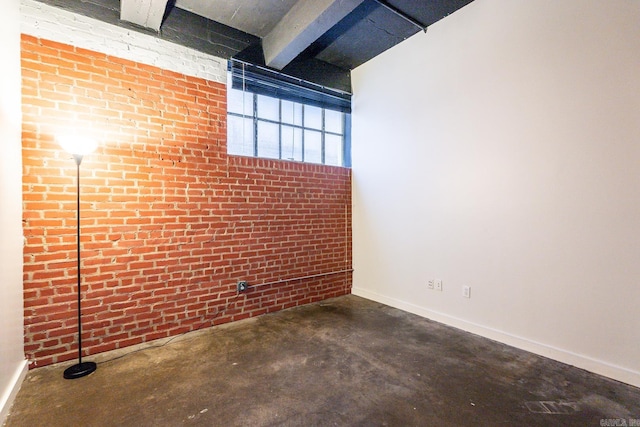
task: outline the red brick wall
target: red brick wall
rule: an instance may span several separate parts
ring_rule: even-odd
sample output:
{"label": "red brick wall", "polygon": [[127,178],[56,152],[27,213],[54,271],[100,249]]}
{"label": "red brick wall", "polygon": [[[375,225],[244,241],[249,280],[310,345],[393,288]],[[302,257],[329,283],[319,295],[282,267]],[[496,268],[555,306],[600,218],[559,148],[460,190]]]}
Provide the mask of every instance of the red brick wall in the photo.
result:
{"label": "red brick wall", "polygon": [[226,155],[226,90],[224,85],[66,45],[22,35],[23,110],[24,267],[25,350],[34,367],[76,358],[77,354],[76,285],[76,214],[75,163],[56,143],[54,136],[71,131],[87,132],[101,143],[96,152],[84,158],[81,168],[83,308],[83,348],[86,355],[127,346],[349,293],[351,288],[351,273],[341,273],[257,287],[237,295],[235,282],[246,279],[251,285],[351,269],[351,210],[350,169],[230,156]]}

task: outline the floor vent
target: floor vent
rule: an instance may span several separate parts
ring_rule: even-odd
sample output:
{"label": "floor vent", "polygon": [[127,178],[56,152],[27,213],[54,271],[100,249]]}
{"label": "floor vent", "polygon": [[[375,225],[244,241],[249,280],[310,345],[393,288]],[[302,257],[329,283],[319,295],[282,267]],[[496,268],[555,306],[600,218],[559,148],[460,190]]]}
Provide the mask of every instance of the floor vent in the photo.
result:
{"label": "floor vent", "polygon": [[540,401],[530,401],[524,403],[531,413],[554,414],[572,414],[579,411],[579,407],[577,403],[571,402]]}

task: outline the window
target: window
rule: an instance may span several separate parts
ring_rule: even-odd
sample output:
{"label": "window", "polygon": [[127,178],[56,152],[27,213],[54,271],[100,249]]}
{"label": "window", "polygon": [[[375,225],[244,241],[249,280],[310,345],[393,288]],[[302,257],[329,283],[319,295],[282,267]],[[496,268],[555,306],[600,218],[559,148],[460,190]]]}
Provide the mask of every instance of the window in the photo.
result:
{"label": "window", "polygon": [[[315,163],[339,166],[349,166],[348,141],[349,113],[344,111],[344,107],[338,107],[321,102],[291,95],[292,90],[284,94],[273,91],[273,82],[269,82],[271,91],[255,90],[255,85],[246,85],[246,75],[244,69],[239,79],[241,85],[234,81],[234,73],[232,69],[229,73],[228,90],[228,150],[229,154]],[[240,76],[239,71],[235,77]]]}

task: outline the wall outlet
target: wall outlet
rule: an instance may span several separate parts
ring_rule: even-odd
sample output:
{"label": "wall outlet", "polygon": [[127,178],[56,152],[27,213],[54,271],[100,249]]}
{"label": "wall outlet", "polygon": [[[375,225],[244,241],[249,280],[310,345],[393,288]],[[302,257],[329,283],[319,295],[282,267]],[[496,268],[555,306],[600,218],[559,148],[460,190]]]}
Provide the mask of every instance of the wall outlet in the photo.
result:
{"label": "wall outlet", "polygon": [[240,293],[246,291],[248,287],[248,283],[245,281],[239,281],[237,284],[237,292]]}
{"label": "wall outlet", "polygon": [[443,290],[443,286],[442,281],[441,279],[436,279],[435,282],[435,290],[440,291],[442,291]]}
{"label": "wall outlet", "polygon": [[463,297],[468,298],[470,298],[470,286],[463,286]]}
{"label": "wall outlet", "polygon": [[434,281],[433,279],[429,279],[427,285],[428,289],[432,289],[433,291],[434,287]]}

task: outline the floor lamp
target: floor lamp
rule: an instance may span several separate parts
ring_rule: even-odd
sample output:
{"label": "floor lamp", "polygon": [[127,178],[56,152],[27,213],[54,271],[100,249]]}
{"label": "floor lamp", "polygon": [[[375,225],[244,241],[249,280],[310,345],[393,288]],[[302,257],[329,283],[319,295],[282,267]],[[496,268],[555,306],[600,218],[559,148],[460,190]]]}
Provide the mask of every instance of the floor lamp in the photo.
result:
{"label": "floor lamp", "polygon": [[58,138],[59,143],[64,150],[73,155],[76,165],[77,208],[77,305],[78,327],[78,363],[69,367],[65,370],[63,375],[65,379],[74,379],[83,377],[90,374],[96,370],[97,366],[95,362],[82,362],[82,333],[81,310],[81,267],[80,244],[80,166],[84,155],[89,154],[94,151],[97,146],[96,141],[75,136],[67,136]]}

